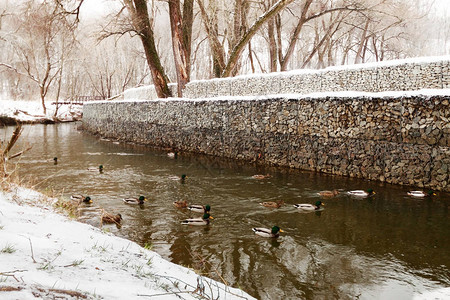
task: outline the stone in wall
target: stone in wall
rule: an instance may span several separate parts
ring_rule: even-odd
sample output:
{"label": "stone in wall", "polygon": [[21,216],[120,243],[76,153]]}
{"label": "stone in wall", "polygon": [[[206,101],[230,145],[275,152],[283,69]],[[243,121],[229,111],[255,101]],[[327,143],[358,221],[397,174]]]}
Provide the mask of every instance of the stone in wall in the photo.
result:
{"label": "stone in wall", "polygon": [[232,85],[231,83],[232,81],[221,79],[222,80],[218,80],[217,91],[217,95],[230,95],[232,92]]}
{"label": "stone in wall", "polygon": [[230,85],[230,93],[227,95],[221,95],[224,96],[239,96],[243,94],[241,93],[248,93],[248,90],[247,92],[246,88],[248,84],[247,81],[252,79],[244,77],[235,77],[237,78],[230,79],[226,79],[226,81],[229,81]]}
{"label": "stone in wall", "polygon": [[445,89],[449,89],[450,87],[450,60],[446,61],[442,61],[442,72],[441,76],[442,80],[442,88]]}

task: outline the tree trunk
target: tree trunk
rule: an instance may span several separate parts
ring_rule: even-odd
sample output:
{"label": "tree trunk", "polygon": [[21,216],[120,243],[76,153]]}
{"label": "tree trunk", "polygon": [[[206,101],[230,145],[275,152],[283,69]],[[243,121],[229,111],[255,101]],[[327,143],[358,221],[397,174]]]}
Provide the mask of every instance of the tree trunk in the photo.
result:
{"label": "tree trunk", "polygon": [[180,7],[180,0],[168,0],[172,38],[172,42],[175,66],[177,77],[178,96],[182,98],[182,92],[185,86],[190,80],[190,59],[193,13],[193,0],[184,0],[183,19],[182,17]]}
{"label": "tree trunk", "polygon": [[362,60],[362,54],[366,40],[366,36],[368,29],[368,27],[370,23],[370,19],[368,18],[367,18],[363,31],[362,31],[359,45],[355,58],[355,64],[357,64],[361,62]]}
{"label": "tree trunk", "polygon": [[301,16],[298,22],[296,27],[293,32],[290,39],[288,48],[286,53],[280,62],[281,67],[281,71],[286,71],[287,65],[294,51],[295,46],[297,42],[298,37],[307,19],[306,15],[313,0],[307,0],[303,6]]}
{"label": "tree trunk", "polygon": [[207,35],[211,50],[212,57],[213,63],[213,73],[216,78],[220,78],[225,66],[225,52],[220,42],[218,37],[217,26],[217,18],[214,14],[214,22],[210,19],[203,4],[202,0],[197,0],[200,10],[203,21]]}
{"label": "tree trunk", "polygon": [[161,98],[166,98],[172,96],[168,86],[168,79],[161,64],[161,62],[155,44],[153,31],[151,27],[148,13],[147,2],[146,0],[123,0],[132,18],[133,27],[138,33],[144,48],[146,57],[152,76],[153,81],[157,95]]}
{"label": "tree trunk", "polygon": [[43,110],[43,114],[46,115],[46,111],[45,98],[45,90],[44,86],[41,85],[40,87],[40,91],[41,103]]}
{"label": "tree trunk", "polygon": [[272,19],[268,21],[268,28],[269,48],[269,66],[270,72],[276,72],[277,70],[277,46],[275,36],[275,23],[273,19]]}

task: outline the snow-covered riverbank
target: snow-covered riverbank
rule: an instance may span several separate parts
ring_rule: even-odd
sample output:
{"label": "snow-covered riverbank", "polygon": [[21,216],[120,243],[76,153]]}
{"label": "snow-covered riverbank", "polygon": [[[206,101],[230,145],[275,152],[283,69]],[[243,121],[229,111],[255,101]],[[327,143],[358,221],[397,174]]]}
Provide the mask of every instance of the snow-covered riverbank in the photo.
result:
{"label": "snow-covered riverbank", "polygon": [[[46,104],[46,114],[43,113],[43,107],[39,101],[23,101],[1,100],[0,103],[0,125],[6,122],[6,125],[10,125],[8,122],[20,121],[26,123],[50,123],[55,121],[54,117],[55,115],[56,106],[49,103]],[[60,105],[56,114],[56,120],[63,122],[80,120],[82,115],[82,105]]]}
{"label": "snow-covered riverbank", "polygon": [[56,199],[48,198],[37,192],[26,188],[14,187],[9,191],[0,191],[0,299],[7,299],[121,299],[199,299],[254,299],[239,289],[229,288],[223,284],[198,275],[193,271],[162,259],[160,255],[141,247],[136,243],[112,235],[97,228],[71,220],[53,211],[52,204]]}

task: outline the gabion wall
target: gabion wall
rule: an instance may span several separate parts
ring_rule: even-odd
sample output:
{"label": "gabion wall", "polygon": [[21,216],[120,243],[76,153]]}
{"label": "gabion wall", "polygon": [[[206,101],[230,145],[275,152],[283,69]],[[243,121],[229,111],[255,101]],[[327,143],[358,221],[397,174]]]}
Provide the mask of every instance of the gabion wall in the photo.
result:
{"label": "gabion wall", "polygon": [[144,101],[96,102],[84,105],[83,126],[89,132],[117,140],[231,158],[347,176],[364,178],[392,183],[450,191],[449,179],[450,157],[450,95],[428,96],[417,93],[406,93],[402,96],[384,96],[362,93],[354,97],[346,96],[336,97],[276,96],[264,99],[260,97],[231,97],[212,100],[193,100],[179,99]]}
{"label": "gabion wall", "polygon": [[[368,92],[401,91],[407,91],[425,89],[445,89],[450,88],[450,56],[419,58],[406,60],[388,61],[380,63],[364,64],[349,66],[332,67],[321,70],[297,70],[286,72],[249,75],[217,79],[193,81],[188,84],[183,92],[183,97],[192,99],[217,97],[222,96],[255,96],[285,94],[307,94],[319,92],[361,91]],[[153,85],[128,90],[124,92],[124,99],[141,100],[152,100],[157,98],[156,92]],[[177,96],[176,84],[169,85],[173,95]]]}

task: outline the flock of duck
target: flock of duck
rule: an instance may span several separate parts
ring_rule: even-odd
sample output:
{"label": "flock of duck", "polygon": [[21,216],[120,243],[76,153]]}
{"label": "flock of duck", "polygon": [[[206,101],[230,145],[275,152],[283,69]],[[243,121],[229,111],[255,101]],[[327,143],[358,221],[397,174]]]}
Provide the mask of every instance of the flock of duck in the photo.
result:
{"label": "flock of duck", "polygon": [[[271,228],[251,228],[256,234],[265,237],[274,238],[278,238],[280,233],[284,231],[276,225]],[[322,201],[318,200],[313,204],[294,204],[293,206],[299,210],[304,212],[319,211],[323,209],[322,206],[326,205]],[[365,190],[353,190],[345,192],[348,195],[354,197],[363,198],[370,197],[376,193],[371,189]],[[423,198],[429,196],[433,196],[437,194],[431,190],[426,192],[417,190],[407,192],[407,195],[416,198]],[[341,193],[337,190],[333,190],[331,191],[327,190],[318,192],[318,195],[324,198],[332,198],[336,196]],[[264,202],[260,203],[260,205],[271,208],[280,208],[284,203],[283,199],[275,202]],[[260,179],[264,179],[270,177],[270,175],[254,175],[253,178]]]}
{"label": "flock of duck", "polygon": [[[211,205],[188,204],[186,200],[173,201],[173,204],[176,208],[189,210],[196,213],[203,213],[202,217],[185,219],[180,224],[184,225],[205,226],[210,224],[210,220],[214,218],[210,215]],[[270,238],[278,238],[280,234],[283,230],[276,225],[271,228],[255,227],[251,229],[257,235]],[[303,203],[292,205],[298,210],[303,212],[322,211],[325,204],[319,200],[313,204]],[[120,225],[122,220],[122,215],[119,213],[115,215],[107,212],[103,211],[101,218],[103,223],[112,223]],[[353,190],[345,192],[348,196],[363,198],[370,197],[376,193],[371,189],[365,190]],[[132,205],[144,205],[144,202],[147,201],[146,197],[141,196],[139,197],[130,197],[121,199],[125,204]],[[406,194],[411,197],[420,198],[436,195],[435,192],[431,190],[427,192],[421,191],[410,191]],[[92,203],[92,199],[88,196],[78,195],[71,195],[71,200],[75,201],[79,204],[83,203],[88,204]],[[336,190],[318,191],[318,195],[322,198],[334,198],[342,192]],[[270,208],[279,208],[285,204],[283,200],[276,201],[261,202],[260,205]],[[269,174],[263,175],[258,174],[251,177],[255,179],[266,179],[271,177]],[[184,173],[181,177],[173,176],[173,179],[180,180],[183,184],[187,177]],[[103,166],[101,165],[97,168],[88,168],[93,171],[103,172]],[[57,159],[55,156],[54,163],[57,164]],[[176,157],[176,154],[171,156],[169,153],[169,157]]]}

